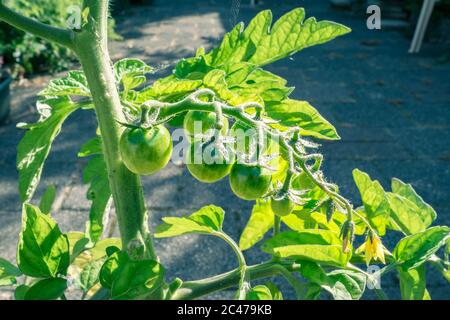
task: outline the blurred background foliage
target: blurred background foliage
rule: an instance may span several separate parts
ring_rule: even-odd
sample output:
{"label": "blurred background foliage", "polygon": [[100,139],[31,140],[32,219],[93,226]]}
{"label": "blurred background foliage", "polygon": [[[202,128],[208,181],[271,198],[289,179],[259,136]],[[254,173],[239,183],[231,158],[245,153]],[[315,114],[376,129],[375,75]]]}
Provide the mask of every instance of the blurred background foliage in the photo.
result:
{"label": "blurred background foliage", "polygon": [[[14,78],[19,78],[41,72],[57,72],[69,68],[75,58],[74,54],[67,49],[34,36],[17,30],[0,21],[0,56]],[[67,9],[71,6],[81,4],[82,0],[4,0],[4,4],[10,8],[27,16],[38,20],[44,23],[62,27],[67,27],[67,20],[70,13]],[[121,38],[114,32],[115,22],[111,17],[109,25],[110,29],[110,37],[115,39]]]}

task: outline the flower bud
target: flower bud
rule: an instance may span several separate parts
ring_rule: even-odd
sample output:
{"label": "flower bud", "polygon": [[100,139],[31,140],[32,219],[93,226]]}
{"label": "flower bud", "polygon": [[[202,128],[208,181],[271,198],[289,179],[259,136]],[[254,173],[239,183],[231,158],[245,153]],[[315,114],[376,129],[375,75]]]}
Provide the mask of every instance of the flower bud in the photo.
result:
{"label": "flower bud", "polygon": [[340,237],[343,240],[342,247],[343,252],[347,253],[350,250],[349,245],[353,244],[354,238],[354,232],[355,226],[354,222],[350,220],[346,220],[342,226],[340,232]]}

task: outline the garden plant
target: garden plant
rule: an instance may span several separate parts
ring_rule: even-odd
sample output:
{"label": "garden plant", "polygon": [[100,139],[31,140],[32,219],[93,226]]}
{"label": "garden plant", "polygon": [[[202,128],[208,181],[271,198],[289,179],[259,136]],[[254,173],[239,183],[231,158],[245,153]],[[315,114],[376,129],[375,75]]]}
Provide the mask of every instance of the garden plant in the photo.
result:
{"label": "garden plant", "polygon": [[[352,172],[361,196],[362,206],[356,207],[340,194],[338,186],[329,182],[321,168],[323,157],[318,151],[318,139],[338,140],[339,136],[334,127],[307,102],[290,98],[293,88],[288,87],[285,79],[263,69],[267,65],[312,46],[321,44],[350,32],[349,28],[337,23],[306,18],[302,7],[288,12],[273,23],[271,11],[262,11],[246,26],[239,24],[225,36],[218,47],[208,52],[199,47],[195,56],[179,61],[171,75],[148,84],[146,75],[153,72],[152,67],[137,59],[124,59],[111,64],[107,44],[109,0],[84,0],[81,7],[82,27],[73,30],[47,25],[19,14],[0,3],[0,19],[17,28],[68,49],[77,56],[82,69],[69,72],[62,78],[52,80],[39,94],[38,107],[40,118],[36,123],[18,125],[27,131],[18,146],[17,159],[20,198],[23,203],[22,224],[17,251],[17,266],[0,258],[0,285],[15,287],[15,299],[66,299],[69,282],[78,286],[84,299],[196,299],[221,290],[236,288],[236,299],[262,300],[283,299],[283,294],[271,280],[275,275],[286,280],[299,300],[325,297],[337,299],[360,299],[367,287],[372,288],[380,299],[388,298],[379,283],[388,272],[399,273],[399,287],[403,299],[430,299],[426,284],[426,268],[431,265],[449,281],[448,258],[450,229],[445,226],[432,226],[437,214],[415,191],[411,185],[394,178],[389,192],[367,174],[356,169]],[[233,239],[223,231],[225,211],[211,204],[187,216],[172,215],[153,231],[148,229],[148,213],[140,178],[163,169],[171,158],[173,145],[168,125],[182,123],[190,145],[186,153],[186,164],[190,173],[201,182],[210,183],[229,178],[230,190],[238,197],[255,203],[249,220],[239,240]],[[56,189],[47,189],[36,206],[33,198],[48,154],[66,119],[74,112],[92,112],[98,123],[97,135],[80,147],[79,157],[90,157],[82,178],[89,186],[87,197],[92,203],[86,229],[63,234],[52,217],[51,209]],[[234,249],[239,267],[226,273],[199,280],[169,279],[153,245],[155,238],[174,237],[188,234],[201,234],[220,238]],[[248,265],[243,252],[256,244],[272,258],[257,265]],[[113,202],[121,239],[105,237],[105,222]],[[386,233],[396,233],[400,239],[392,249],[382,243]],[[381,267],[376,273],[367,272],[367,266],[374,262]]]}

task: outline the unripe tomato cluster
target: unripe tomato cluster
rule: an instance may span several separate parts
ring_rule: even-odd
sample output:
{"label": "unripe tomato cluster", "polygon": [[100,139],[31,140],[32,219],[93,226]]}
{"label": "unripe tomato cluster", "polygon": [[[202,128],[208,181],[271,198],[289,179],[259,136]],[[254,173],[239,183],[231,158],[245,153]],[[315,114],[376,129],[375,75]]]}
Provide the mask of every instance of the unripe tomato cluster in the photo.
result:
{"label": "unripe tomato cluster", "polygon": [[[235,143],[232,152],[228,153],[215,145],[214,137],[206,141],[204,137],[209,132],[216,132],[216,116],[214,112],[189,111],[184,118],[183,127],[190,145],[186,154],[186,160],[187,168],[193,177],[204,183],[214,183],[228,176],[231,189],[235,195],[244,200],[255,200],[267,195],[271,188],[272,182],[272,171],[260,165],[252,163],[243,163],[236,161],[235,152],[249,153],[255,137],[243,136],[246,141]],[[164,168],[171,158],[173,146],[170,133],[162,124],[148,128],[127,128],[123,133],[120,140],[120,151],[122,160],[128,169],[137,175],[150,175]],[[271,205],[274,213],[283,217],[293,211],[294,203],[286,197],[280,200],[272,199]],[[221,117],[220,136],[227,136],[229,127],[228,118]],[[231,132],[246,131],[245,125],[238,121],[233,126]],[[210,155],[209,160],[205,155]]]}

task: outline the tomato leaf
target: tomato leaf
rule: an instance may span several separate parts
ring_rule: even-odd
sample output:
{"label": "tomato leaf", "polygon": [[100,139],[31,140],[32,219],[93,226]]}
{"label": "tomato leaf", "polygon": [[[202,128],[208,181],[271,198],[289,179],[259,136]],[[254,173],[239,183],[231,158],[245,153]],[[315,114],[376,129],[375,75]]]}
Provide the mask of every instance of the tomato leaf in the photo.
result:
{"label": "tomato leaf", "polygon": [[22,275],[22,272],[15,266],[8,261],[2,258],[0,258],[0,286],[8,286],[13,285],[17,283],[16,278]]}
{"label": "tomato leaf", "polygon": [[203,85],[208,88],[212,90],[222,99],[232,104],[240,97],[228,89],[228,85],[226,81],[226,74],[224,70],[214,69],[206,74],[203,80]]}
{"label": "tomato leaf", "polygon": [[84,233],[80,232],[68,232],[67,235],[68,240],[69,244],[69,251],[71,259],[71,262],[80,254],[86,249],[89,243],[90,242],[88,238],[86,238]]}
{"label": "tomato leaf", "polygon": [[111,193],[106,165],[103,155],[101,137],[95,137],[87,142],[81,149],[77,156],[84,157],[94,155],[89,161],[83,172],[83,182],[90,185],[87,194],[87,198],[92,201],[89,216],[89,220],[87,228],[90,240],[95,243],[99,240],[103,233],[105,225],[106,225],[109,217],[108,213],[112,195]]}
{"label": "tomato leaf", "polygon": [[157,227],[155,237],[160,238],[173,237],[182,235],[195,233],[204,234],[209,234],[214,232],[221,231],[224,217],[224,212],[221,208],[211,205],[204,207],[203,208],[187,217],[163,217],[164,224]]}
{"label": "tomato leaf", "polygon": [[[72,271],[76,271],[71,273],[71,276],[75,277],[75,278],[80,276],[80,272],[88,265],[96,261],[104,261],[110,248],[115,248],[120,251],[121,245],[121,240],[118,238],[109,238],[103,239],[94,244],[93,244],[86,238],[85,238],[83,232],[78,235],[82,237],[78,241],[73,237],[73,233],[68,233],[69,241],[71,249],[74,252],[72,258],[71,264],[77,267],[69,270]],[[87,239],[87,244],[85,242]]]}
{"label": "tomato leaf", "polygon": [[395,224],[404,234],[409,235],[424,231],[427,227],[423,220],[422,210],[414,203],[406,198],[394,193],[387,193],[387,198],[389,202],[391,210],[391,217]]}
{"label": "tomato leaf", "polygon": [[51,80],[48,85],[45,89],[38,93],[39,96],[48,96],[46,97],[55,96],[68,96],[72,95],[90,97],[91,95],[87,80],[82,70],[77,70],[75,71],[69,71],[65,77],[57,79]]}
{"label": "tomato leaf", "polygon": [[235,85],[232,89],[233,91],[242,96],[259,96],[266,103],[282,101],[288,97],[292,92],[294,88],[290,87],[286,87],[287,81],[284,79],[272,73],[259,68],[257,68],[247,75],[247,77],[240,83]]}
{"label": "tomato leaf", "polygon": [[401,265],[402,269],[406,271],[420,266],[438,250],[441,246],[445,245],[450,236],[450,228],[443,226],[436,226],[419,233],[408,236],[399,241],[394,250],[393,255],[397,262]]}
{"label": "tomato leaf", "polygon": [[362,273],[350,270],[335,270],[326,274],[330,280],[330,287],[334,289],[332,289],[332,293],[333,297],[337,300],[345,298],[346,300],[349,294],[351,299],[356,300],[360,299],[365,291],[366,283],[366,276]]}
{"label": "tomato leaf", "polygon": [[103,265],[100,272],[100,283],[106,288],[111,289],[111,299],[135,299],[142,298],[148,295],[162,284],[164,273],[164,268],[157,262],[153,260],[132,260],[125,251],[118,251],[110,256]]}
{"label": "tomato leaf", "polygon": [[245,31],[243,23],[239,24],[230,32],[225,35],[222,44],[207,55],[207,60],[214,66],[237,63],[243,61],[247,61],[256,65],[263,66],[291,55],[307,47],[327,42],[339,36],[350,32],[350,29],[342,25],[328,21],[322,21],[318,22],[313,18],[309,18],[304,21],[305,16],[305,12],[303,8],[298,8],[289,12],[283,16],[271,27],[272,23],[272,13],[268,10],[260,12],[249,24]]}
{"label": "tomato leaf", "polygon": [[125,93],[126,92],[139,86],[146,81],[146,74],[150,73],[153,69],[144,62],[142,60],[130,58],[126,58],[116,62],[114,65],[114,73],[115,79],[117,84],[122,84]]}
{"label": "tomato leaf", "polygon": [[404,233],[408,235],[417,233],[423,231],[430,226],[437,216],[435,210],[418,195],[410,184],[406,184],[400,180],[394,178],[392,181],[392,189],[393,193],[388,193],[388,198],[392,212],[391,217]]}
{"label": "tomato leaf", "polygon": [[428,292],[426,288],[426,272],[425,265],[423,264],[416,268],[411,269],[407,271],[402,270],[402,268],[397,268],[399,274],[401,295],[403,300],[429,300],[431,299]]}
{"label": "tomato leaf", "polygon": [[226,74],[226,81],[230,89],[237,87],[243,83],[248,77],[252,72],[258,68],[256,65],[246,62],[239,62],[241,63],[232,64],[225,66],[220,70],[224,70]]}
{"label": "tomato leaf", "polygon": [[273,300],[272,294],[270,289],[266,286],[264,285],[257,285],[249,290],[246,296],[246,300]]}
{"label": "tomato leaf", "polygon": [[14,299],[17,300],[25,300],[25,296],[30,287],[26,285],[20,285],[18,286],[17,286],[14,292]]}
{"label": "tomato leaf", "polygon": [[81,272],[79,276],[79,284],[81,289],[86,293],[96,285],[99,281],[99,277],[100,271],[104,262],[104,259],[100,259],[98,260],[94,260],[86,265],[84,267]]}
{"label": "tomato leaf", "polygon": [[24,300],[55,300],[61,297],[64,293],[67,288],[67,280],[60,278],[50,278],[48,279],[44,279],[37,282],[30,287],[26,292],[24,296]]}
{"label": "tomato leaf", "polygon": [[39,207],[42,213],[46,214],[50,214],[52,206],[55,199],[56,193],[56,188],[54,185],[50,185],[45,191],[43,195],[40,200]]}
{"label": "tomato leaf", "polygon": [[83,182],[90,184],[87,194],[87,198],[92,202],[89,214],[89,220],[87,228],[89,233],[90,240],[95,243],[99,240],[103,233],[104,229],[110,215],[108,215],[111,196],[111,193],[106,166],[103,156],[95,156],[89,160],[89,161],[83,172]]}
{"label": "tomato leaf", "polygon": [[200,87],[203,81],[199,80],[179,79],[172,75],[168,77],[161,79],[157,81],[150,87],[139,92],[136,101],[142,103],[150,100],[171,101],[181,96],[185,95],[194,91]]}
{"label": "tomato leaf", "polygon": [[39,183],[44,163],[50,151],[52,142],[60,132],[62,124],[70,114],[80,107],[66,97],[59,97],[40,101],[39,106],[41,109],[41,118],[39,122],[34,124],[23,126],[29,129],[18,145],[17,154],[17,168],[19,172],[19,190],[22,203],[31,199]]}
{"label": "tomato leaf", "polygon": [[199,56],[180,60],[175,67],[174,74],[177,78],[181,79],[198,80],[202,80],[207,73],[214,68],[207,64],[203,55]]}
{"label": "tomato leaf", "polygon": [[55,277],[58,275],[66,275],[70,260],[69,253],[69,243],[66,235],[62,234],[59,228],[52,218],[48,215],[41,213],[39,209],[29,204],[24,204],[22,218],[22,228],[19,240],[17,258],[19,269],[26,275],[34,277]]}
{"label": "tomato leaf", "polygon": [[101,137],[98,136],[88,141],[83,145],[78,153],[78,157],[86,157],[94,155],[99,155],[103,154],[102,149],[102,144]]}
{"label": "tomato leaf", "polygon": [[[303,277],[304,277],[313,283],[319,285],[321,289],[323,289],[329,293],[336,300],[357,300],[361,298],[365,290],[366,284],[366,276],[362,273],[350,270],[337,269],[327,273],[315,262],[301,261],[301,267],[300,271]],[[317,291],[315,295],[318,295]]]}
{"label": "tomato leaf", "polygon": [[274,223],[274,214],[271,209],[270,202],[267,201],[257,200],[254,206],[249,220],[240,237],[239,246],[241,250],[246,250],[250,248],[262,239],[267,232],[273,227]]}
{"label": "tomato leaf", "polygon": [[270,291],[272,298],[272,300],[285,300],[283,299],[283,295],[282,293],[276,285],[272,282],[267,282],[265,285]]}
{"label": "tomato leaf", "polygon": [[263,244],[262,249],[266,252],[280,258],[297,259],[312,261],[328,265],[339,266],[346,266],[351,256],[351,252],[345,254],[342,250],[342,242],[336,233],[326,230],[312,229],[309,229],[298,232],[290,231],[281,233],[274,237],[268,240]]}
{"label": "tomato leaf", "polygon": [[390,214],[390,206],[385,192],[379,181],[375,180],[373,181],[368,174],[354,168],[353,173],[353,178],[360,192],[366,215],[373,228],[375,228],[379,234],[381,236],[385,235],[386,229],[386,224],[388,223]]}
{"label": "tomato leaf", "polygon": [[270,103],[266,105],[266,111],[268,116],[279,121],[279,125],[291,127],[296,126],[300,127],[302,135],[307,136],[312,136],[316,138],[330,140],[339,140],[340,138],[336,131],[335,127],[320,115],[318,111],[307,102],[296,100],[286,99],[280,102]]}

